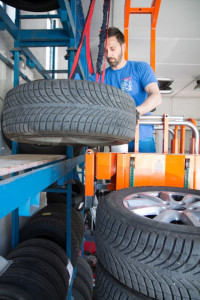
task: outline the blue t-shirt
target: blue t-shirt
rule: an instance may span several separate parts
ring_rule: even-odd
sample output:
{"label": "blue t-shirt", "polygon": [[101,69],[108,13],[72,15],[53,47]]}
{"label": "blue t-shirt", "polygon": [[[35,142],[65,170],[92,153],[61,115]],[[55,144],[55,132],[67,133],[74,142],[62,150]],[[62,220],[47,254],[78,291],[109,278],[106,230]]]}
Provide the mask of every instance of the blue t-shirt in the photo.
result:
{"label": "blue t-shirt", "polygon": [[[145,62],[127,61],[126,65],[122,68],[117,70],[112,70],[111,67],[108,67],[105,72],[105,76],[104,83],[118,88],[123,90],[132,96],[135,102],[136,107],[144,102],[148,96],[147,92],[145,91],[145,87],[149,84],[155,82],[157,83],[157,80],[153,71],[149,64]],[[147,138],[152,136],[154,128],[153,125],[140,125],[139,139]],[[95,80],[95,77],[92,77],[91,80]]]}

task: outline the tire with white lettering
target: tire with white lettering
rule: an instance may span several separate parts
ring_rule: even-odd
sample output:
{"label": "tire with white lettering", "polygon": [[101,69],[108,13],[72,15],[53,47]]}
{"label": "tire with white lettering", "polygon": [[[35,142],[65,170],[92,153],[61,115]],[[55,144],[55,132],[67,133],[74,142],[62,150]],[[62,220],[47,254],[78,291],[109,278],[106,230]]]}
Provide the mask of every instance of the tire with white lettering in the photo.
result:
{"label": "tire with white lettering", "polygon": [[2,128],[5,136],[9,139],[22,143],[52,146],[59,145],[83,145],[90,146],[122,144],[126,144],[134,139],[137,115],[134,101],[132,97],[122,90],[111,86],[90,81],[80,80],[55,79],[53,80],[38,80],[17,86],[8,92],[5,98],[2,117]]}
{"label": "tire with white lettering", "polygon": [[124,189],[110,193],[100,202],[97,208],[96,231],[95,235],[96,239],[97,256],[104,267],[110,274],[123,284],[132,289],[149,297],[161,300],[169,300],[173,299],[180,300],[196,300],[200,299],[200,215],[200,190],[195,190],[171,187],[158,187],[136,187]]}

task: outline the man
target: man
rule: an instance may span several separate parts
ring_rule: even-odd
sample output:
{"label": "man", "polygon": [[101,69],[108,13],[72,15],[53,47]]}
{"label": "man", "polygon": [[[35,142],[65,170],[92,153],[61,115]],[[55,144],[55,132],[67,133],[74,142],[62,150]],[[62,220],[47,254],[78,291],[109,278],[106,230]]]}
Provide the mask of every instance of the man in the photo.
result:
{"label": "man", "polygon": [[[130,61],[126,61],[124,55],[126,47],[124,36],[122,32],[118,28],[112,27],[108,29],[108,36],[106,48],[106,57],[110,67],[106,68],[104,83],[110,85],[114,86],[121,89],[130,94],[133,98],[140,116],[149,114],[155,108],[161,104],[161,96],[159,90],[157,81],[154,73],[151,67],[147,63],[143,62]],[[151,125],[140,125],[139,140],[139,152],[156,152],[155,143],[153,137],[153,133],[154,127]],[[134,152],[134,141],[129,144],[129,152]]]}

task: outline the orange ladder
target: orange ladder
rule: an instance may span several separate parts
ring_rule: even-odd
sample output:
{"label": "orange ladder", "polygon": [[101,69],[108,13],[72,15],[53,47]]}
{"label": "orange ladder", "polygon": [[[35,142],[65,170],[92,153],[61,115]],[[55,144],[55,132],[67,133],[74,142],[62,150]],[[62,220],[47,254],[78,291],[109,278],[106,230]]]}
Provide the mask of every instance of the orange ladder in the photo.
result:
{"label": "orange ladder", "polygon": [[131,0],[126,0],[125,4],[124,17],[124,33],[126,45],[125,58],[127,61],[128,59],[128,46],[129,26],[129,18],[130,14],[151,14],[151,53],[150,58],[151,56],[150,63],[155,73],[155,52],[156,44],[155,46],[156,34],[156,28],[157,22],[160,6],[161,0],[153,0],[151,6],[152,7],[137,7],[135,8],[131,7]]}

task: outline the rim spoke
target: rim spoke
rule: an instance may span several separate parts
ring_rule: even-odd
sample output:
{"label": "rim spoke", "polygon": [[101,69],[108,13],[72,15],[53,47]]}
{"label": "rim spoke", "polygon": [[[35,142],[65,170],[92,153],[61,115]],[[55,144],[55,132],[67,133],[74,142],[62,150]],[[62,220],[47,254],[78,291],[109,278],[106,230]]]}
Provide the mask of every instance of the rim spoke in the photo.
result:
{"label": "rim spoke", "polygon": [[153,193],[155,192],[149,193],[149,192],[147,193],[143,193],[133,194],[127,197],[126,199],[129,200],[134,200],[134,202],[137,198],[139,201],[144,200],[150,200],[154,202],[154,203],[158,203],[162,204],[166,202],[164,201],[159,197],[157,192]]}
{"label": "rim spoke", "polygon": [[200,203],[200,197],[199,197],[195,195],[187,194],[189,195],[185,195],[182,201],[184,204],[199,203]]}
{"label": "rim spoke", "polygon": [[200,212],[185,212],[182,214],[182,218],[183,222],[187,224],[188,225],[193,226],[200,227]]}
{"label": "rim spoke", "polygon": [[161,200],[162,199],[164,201],[169,203],[171,198],[170,193],[168,192],[163,191],[159,192],[159,196]]}
{"label": "rim spoke", "polygon": [[128,200],[126,201],[128,205],[131,209],[134,208],[146,206],[163,206],[163,202],[160,203],[156,201],[153,200],[155,199],[141,198],[133,198],[135,199]]}
{"label": "rim spoke", "polygon": [[156,186],[154,191],[144,192],[132,194],[124,199],[124,204],[127,209],[132,212],[138,215],[149,218],[156,221],[166,223],[172,223],[180,225],[186,225],[200,227],[200,196],[193,195],[179,192],[181,193],[170,191],[156,191]]}
{"label": "rim spoke", "polygon": [[144,207],[140,207],[133,209],[131,209],[131,211],[141,216],[147,216],[145,217],[157,215],[162,211],[163,211],[163,210],[161,206],[142,206]]}
{"label": "rim spoke", "polygon": [[186,205],[186,206],[189,211],[193,210],[197,210],[200,211],[200,202],[195,202],[197,203],[194,203],[190,205]]}
{"label": "rim spoke", "polygon": [[153,219],[153,220],[166,223],[170,223],[174,221],[179,221],[180,219],[180,213],[178,211],[174,211],[170,209],[169,209],[167,210],[166,210],[162,212],[157,216]]}

